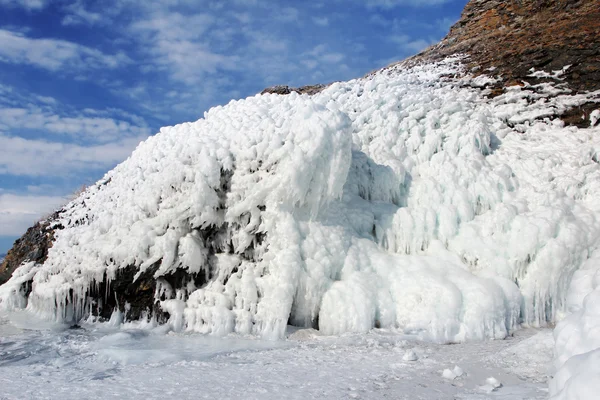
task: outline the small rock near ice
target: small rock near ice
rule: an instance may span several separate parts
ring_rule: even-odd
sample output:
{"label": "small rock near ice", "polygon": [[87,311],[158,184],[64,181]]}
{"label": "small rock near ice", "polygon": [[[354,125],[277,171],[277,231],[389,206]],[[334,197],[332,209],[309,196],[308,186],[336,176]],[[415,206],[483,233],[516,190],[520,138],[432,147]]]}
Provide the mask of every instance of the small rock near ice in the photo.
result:
{"label": "small rock near ice", "polygon": [[481,390],[487,393],[491,393],[497,390],[502,387],[502,384],[496,378],[492,377],[486,379],[486,384],[480,387]]}

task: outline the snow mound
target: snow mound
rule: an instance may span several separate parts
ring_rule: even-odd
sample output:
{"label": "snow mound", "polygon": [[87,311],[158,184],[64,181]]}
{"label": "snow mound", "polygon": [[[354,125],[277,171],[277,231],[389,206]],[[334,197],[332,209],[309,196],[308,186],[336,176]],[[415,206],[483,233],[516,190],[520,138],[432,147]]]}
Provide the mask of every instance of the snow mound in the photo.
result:
{"label": "snow mound", "polygon": [[97,312],[121,272],[133,268],[136,280],[149,274],[156,282],[155,300],[167,314],[173,329],[223,335],[233,332],[283,339],[287,325],[318,329],[323,335],[370,331],[374,327],[396,329],[426,340],[445,342],[504,337],[523,323],[538,326],[558,320],[566,310],[565,298],[570,279],[599,243],[600,229],[595,193],[600,189],[600,169],[594,157],[600,145],[598,129],[565,128],[557,122],[533,120],[586,98],[563,96],[551,103],[529,98],[535,92],[517,88],[490,101],[481,94],[482,80],[450,78],[462,70],[458,59],[450,59],[441,63],[386,71],[363,79],[334,84],[317,95],[259,95],[211,109],[199,121],[166,128],[140,145],[131,156],[66,208],[57,224],[63,225],[44,265],[24,265],[0,291],[0,308],[22,308],[59,321],[77,321]]}
{"label": "snow mound", "polygon": [[553,400],[595,399],[600,391],[600,251],[596,251],[583,267],[574,274],[568,294],[568,306],[572,314],[559,323],[554,331],[556,360],[555,364],[556,372],[550,384],[550,392]]}

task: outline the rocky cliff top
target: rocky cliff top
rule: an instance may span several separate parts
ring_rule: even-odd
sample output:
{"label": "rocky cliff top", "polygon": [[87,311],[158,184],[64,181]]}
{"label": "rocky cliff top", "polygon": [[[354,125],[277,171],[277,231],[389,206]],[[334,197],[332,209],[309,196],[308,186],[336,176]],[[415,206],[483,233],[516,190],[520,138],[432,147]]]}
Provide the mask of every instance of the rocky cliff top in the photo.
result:
{"label": "rocky cliff top", "polygon": [[[561,87],[576,93],[600,91],[600,0],[472,0],[466,6],[459,21],[452,27],[448,35],[438,43],[415,56],[390,66],[407,65],[435,61],[457,54],[465,55],[468,72],[475,74],[485,74],[499,79],[491,87],[490,96],[502,94],[507,86],[537,84],[549,81],[557,82],[555,71],[560,71]],[[597,102],[592,102],[565,113],[562,117],[566,123],[584,127],[591,111],[597,108]]]}
{"label": "rocky cliff top", "polygon": [[531,80],[532,70],[555,71],[570,65],[564,76],[565,80],[574,91],[592,91],[600,89],[600,0],[472,0],[466,6],[459,21],[452,27],[448,35],[439,43],[413,58],[409,61],[431,61],[459,53],[468,55],[472,70],[501,77],[501,83],[505,85],[516,84]]}

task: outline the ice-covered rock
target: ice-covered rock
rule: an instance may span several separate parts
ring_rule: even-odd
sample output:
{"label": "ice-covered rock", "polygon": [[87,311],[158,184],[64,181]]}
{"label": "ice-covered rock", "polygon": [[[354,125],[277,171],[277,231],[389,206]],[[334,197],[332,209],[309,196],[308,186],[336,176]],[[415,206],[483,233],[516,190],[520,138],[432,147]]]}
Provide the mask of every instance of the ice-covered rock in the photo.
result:
{"label": "ice-covered rock", "polygon": [[600,235],[596,194],[600,186],[600,169],[592,154],[600,142],[596,129],[567,128],[551,121],[535,121],[544,108],[586,102],[585,96],[558,96],[550,103],[525,101],[530,89],[518,88],[491,100],[465,76],[459,58],[436,63],[382,71],[367,78],[331,85],[316,95],[259,95],[211,109],[199,121],[166,128],[140,145],[131,156],[64,209],[53,223],[61,226],[44,264],[24,264],[0,290],[0,307],[22,307],[46,317],[71,323],[95,315],[110,317],[116,307],[124,319],[155,318],[169,323],[172,329],[223,335],[233,332],[283,339],[287,325],[317,329],[324,335],[369,331],[375,327],[398,330],[422,339],[443,342],[504,337],[523,323],[536,326],[559,320],[566,310],[565,297],[571,276],[587,260]]}
{"label": "ice-covered rock", "polygon": [[494,377],[490,377],[486,379],[485,384],[479,387],[480,389],[481,390],[487,393],[491,393],[498,390],[498,389],[502,387],[502,383],[497,379]]}
{"label": "ice-covered rock", "polygon": [[405,361],[416,361],[419,359],[415,351],[411,349],[406,351],[402,358],[404,362]]}
{"label": "ice-covered rock", "polygon": [[442,373],[442,377],[445,379],[449,380],[453,380],[463,376],[464,372],[462,368],[458,366],[456,366],[452,369],[444,369]]}

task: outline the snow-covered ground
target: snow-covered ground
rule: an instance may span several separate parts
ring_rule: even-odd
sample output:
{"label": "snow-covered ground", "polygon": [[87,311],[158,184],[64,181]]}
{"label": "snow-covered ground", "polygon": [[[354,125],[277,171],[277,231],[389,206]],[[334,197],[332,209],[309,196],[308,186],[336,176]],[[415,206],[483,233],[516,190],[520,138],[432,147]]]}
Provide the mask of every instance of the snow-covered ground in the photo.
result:
{"label": "snow-covered ground", "polygon": [[288,330],[289,339],[280,341],[265,341],[237,336],[218,338],[197,334],[165,334],[159,329],[128,329],[97,325],[74,329],[38,325],[36,330],[21,330],[18,326],[36,327],[30,316],[20,313],[0,316],[0,399],[81,399],[88,398],[111,399],[265,399],[409,399],[446,400],[451,399],[478,400],[491,399],[530,400],[547,398],[547,370],[552,358],[552,336],[550,330],[523,330],[505,340],[465,344],[441,345],[416,341],[399,334],[378,329],[368,334],[355,334],[338,337],[323,337],[310,330]]}
{"label": "snow-covered ground", "polygon": [[[233,380],[231,396],[252,390],[252,375],[266,377],[255,390],[268,393],[310,383],[309,393],[317,397],[362,395],[361,388],[375,398],[378,385],[400,399],[422,389],[424,398],[455,396],[469,398],[537,398],[544,374],[527,369],[541,360],[556,373],[549,390],[558,399],[590,399],[600,392],[599,346],[600,324],[600,130],[597,113],[591,114],[588,130],[568,127],[554,115],[588,101],[598,101],[600,94],[570,95],[559,79],[563,71],[538,73],[557,82],[511,87],[506,93],[489,100],[481,88],[492,78],[463,76],[459,58],[435,64],[381,71],[367,78],[333,84],[318,95],[259,95],[209,110],[201,120],[165,128],[145,142],[126,160],[70,204],[58,223],[63,225],[44,265],[25,263],[0,290],[0,308],[9,311],[22,309],[52,321],[74,323],[89,317],[101,304],[90,296],[128,267],[139,275],[151,270],[157,285],[155,298],[171,318],[162,329],[176,333],[158,338],[147,331],[100,333],[94,331],[26,334],[14,344],[18,347],[57,340],[66,343],[57,363],[118,363],[142,360],[120,370],[118,389],[149,385],[164,388],[182,379],[209,379],[202,394],[225,387],[222,381]],[[341,335],[340,339],[313,338],[300,344],[288,340],[267,344],[275,348],[256,350],[260,339],[285,339],[288,323],[300,328],[317,327],[323,335]],[[550,326],[557,322],[554,365],[549,360],[547,333],[529,339],[519,328]],[[238,346],[252,351],[177,359],[190,345],[219,349]],[[251,342],[222,342],[188,334],[253,336]],[[405,354],[413,344],[394,345],[406,336],[433,343],[465,343],[449,346],[421,343],[415,353]],[[177,270],[186,272],[188,281],[169,279]],[[532,375],[537,384],[517,381],[519,374]],[[159,352],[145,351],[155,346],[175,346]],[[159,379],[159,363],[170,377]],[[289,383],[278,378],[298,373]],[[509,370],[502,373],[502,353]],[[22,284],[32,281],[31,292]],[[71,374],[85,373],[82,366]]]}

